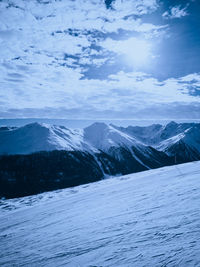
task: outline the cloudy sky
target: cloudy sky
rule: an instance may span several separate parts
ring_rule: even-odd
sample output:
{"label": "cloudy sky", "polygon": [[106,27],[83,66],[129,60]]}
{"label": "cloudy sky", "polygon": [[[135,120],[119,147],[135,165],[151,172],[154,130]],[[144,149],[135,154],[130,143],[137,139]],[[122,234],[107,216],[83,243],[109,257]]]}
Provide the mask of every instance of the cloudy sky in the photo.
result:
{"label": "cloudy sky", "polygon": [[87,119],[200,119],[200,22],[199,18],[200,8],[200,0],[64,0],[0,0],[0,118],[21,118],[25,117]]}

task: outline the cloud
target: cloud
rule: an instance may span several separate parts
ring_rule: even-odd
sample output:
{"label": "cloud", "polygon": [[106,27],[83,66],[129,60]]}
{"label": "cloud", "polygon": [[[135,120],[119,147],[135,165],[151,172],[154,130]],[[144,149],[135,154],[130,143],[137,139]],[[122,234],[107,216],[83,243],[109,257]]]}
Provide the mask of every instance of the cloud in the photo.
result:
{"label": "cloud", "polygon": [[172,102],[174,103],[158,104],[153,104],[146,107],[137,107],[129,106],[129,109],[124,109],[119,111],[113,109],[95,110],[90,106],[82,108],[67,108],[63,106],[59,108],[49,107],[45,107],[40,109],[30,108],[7,109],[6,111],[0,110],[0,118],[41,118],[77,119],[92,119],[94,120],[103,119],[107,120],[112,119],[120,119],[151,120],[161,119],[170,120],[176,120],[187,119],[189,120],[194,119],[199,120],[200,106],[199,102],[186,103]]}
{"label": "cloud", "polygon": [[127,0],[126,1],[120,0],[115,0],[112,5],[113,9],[123,14],[126,14],[126,16],[134,14],[135,15],[141,15],[153,12],[154,11],[158,8],[158,4],[156,0],[144,0],[140,1],[136,0],[137,1]]}
{"label": "cloud", "polygon": [[180,7],[182,6],[175,6],[170,9],[170,10],[163,13],[162,16],[167,19],[181,18],[186,16],[189,15],[187,11],[188,4],[186,7],[182,8]]}
{"label": "cloud", "polygon": [[[110,1],[106,8],[105,1],[100,0],[92,1],[87,0],[49,1],[29,1],[13,0],[11,1],[0,1],[0,95],[2,100],[1,107],[1,116],[10,117],[70,117],[74,118],[99,117],[124,117],[129,118],[135,116],[142,117],[146,116],[171,115],[170,107],[175,113],[175,106],[179,107],[184,112],[178,115],[188,116],[184,110],[191,108],[191,103],[195,103],[194,115],[199,108],[199,100],[198,96],[200,77],[198,73],[178,78],[167,79],[161,82],[147,73],[127,70],[127,63],[131,59],[131,65],[148,63],[148,58],[153,58],[151,51],[152,47],[160,37],[161,32],[165,32],[167,25],[157,25],[143,21],[143,16],[158,10],[158,1],[154,0],[120,0]],[[181,17],[187,9],[176,6],[169,11],[164,17]],[[126,58],[127,62],[120,62],[117,67],[115,66],[117,57]],[[95,71],[102,76],[100,80],[95,77]],[[90,77],[86,75],[87,69],[90,73]]]}
{"label": "cloud", "polygon": [[134,0],[136,1],[128,0],[124,1],[120,0],[113,1],[112,5],[113,9],[106,9],[105,1],[99,0],[95,1],[81,0],[74,1],[70,0],[66,1],[48,1],[44,5],[42,1],[30,1],[26,2],[17,0],[13,0],[9,5],[4,2],[1,3],[1,12],[2,30],[7,30],[7,28],[15,29],[17,24],[19,28],[28,30],[31,25],[34,33],[34,29],[40,29],[49,32],[61,31],[62,32],[66,30],[67,28],[85,30],[97,30],[102,31],[106,29],[107,25],[114,24],[120,20],[129,18],[129,20],[134,22],[133,15],[140,15],[150,13],[156,10],[158,7],[156,0]]}
{"label": "cloud", "polygon": [[[103,118],[107,117],[114,118],[115,116],[129,118],[135,116],[143,118],[151,116],[156,117],[170,118],[174,113],[181,118],[191,116],[197,117],[197,111],[200,105],[200,99],[191,92],[191,81],[193,88],[198,88],[200,80],[200,74],[192,74],[184,77],[167,79],[161,82],[145,73],[139,72],[131,72],[127,73],[122,71],[116,74],[112,74],[106,80],[81,79],[81,75],[73,70],[60,67],[55,74],[52,69],[51,75],[46,78],[44,83],[40,84],[40,77],[38,77],[37,86],[30,86],[32,81],[24,80],[22,84],[11,84],[6,82],[1,85],[7,92],[6,99],[4,96],[4,104],[2,104],[1,110],[7,116],[22,117],[45,116],[49,113],[49,117],[58,116],[63,118],[68,116],[72,118]],[[192,109],[194,113],[187,114],[192,105],[191,103],[196,103]],[[35,84],[34,72],[32,78]],[[182,113],[179,112],[179,107]]]}
{"label": "cloud", "polygon": [[[156,0],[142,0],[131,1],[133,0],[121,1],[117,0],[112,2],[112,9],[107,9],[104,1],[100,0],[95,1],[81,0],[74,1],[70,0],[66,1],[50,1],[46,2],[33,0],[34,1],[27,1],[11,0],[8,5],[7,1],[0,1],[0,63],[6,68],[20,64],[24,69],[28,66],[38,66],[39,73],[42,65],[56,68],[63,65],[74,68],[80,68],[80,65],[95,65],[98,67],[107,61],[107,54],[102,54],[102,52],[93,47],[100,41],[102,41],[115,32],[117,38],[123,38],[120,30],[153,35],[163,30],[163,26],[156,25],[149,23],[144,23],[139,16],[155,11],[158,7]],[[94,50],[98,54],[99,58],[94,57]],[[4,76],[0,74],[1,80],[4,80]]]}

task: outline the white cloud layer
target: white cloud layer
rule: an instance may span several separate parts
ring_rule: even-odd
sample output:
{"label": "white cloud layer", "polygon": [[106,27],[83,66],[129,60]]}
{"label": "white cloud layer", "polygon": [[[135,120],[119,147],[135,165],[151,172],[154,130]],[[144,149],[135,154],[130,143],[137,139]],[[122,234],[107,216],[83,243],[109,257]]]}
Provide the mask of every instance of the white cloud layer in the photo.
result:
{"label": "white cloud layer", "polygon": [[[77,71],[70,69],[65,70],[65,75],[62,75],[62,66],[56,72],[44,69],[42,70],[52,74],[46,77],[44,84],[40,84],[41,77],[36,75],[31,68],[27,70],[33,74],[28,79],[23,76],[17,76],[14,71],[10,72],[10,80],[5,83],[1,83],[1,87],[5,89],[8,94],[1,94],[1,111],[6,112],[13,109],[17,110],[19,107],[23,107],[25,111],[23,116],[27,117],[27,110],[31,109],[45,110],[46,108],[55,109],[64,109],[63,113],[58,116],[65,117],[69,112],[75,110],[80,112],[69,116],[77,117],[83,113],[86,116],[85,110],[88,110],[87,117],[100,116],[97,114],[104,114],[106,110],[111,110],[117,114],[125,114],[124,116],[129,117],[131,108],[136,112],[141,112],[141,117],[145,115],[144,110],[153,108],[152,116],[157,116],[156,111],[156,105],[160,110],[160,105],[168,107],[173,106],[176,101],[177,107],[184,104],[190,106],[191,103],[199,103],[200,108],[200,99],[191,94],[191,83],[194,88],[199,88],[200,84],[200,74],[192,74],[177,79],[173,78],[161,82],[154,78],[144,73],[133,72],[131,73],[126,73],[122,71],[114,75],[110,75],[108,80],[81,79],[81,74]],[[13,80],[23,81],[13,84]],[[36,86],[30,86],[33,82]]]}
{"label": "white cloud layer", "polygon": [[183,8],[180,7],[182,6],[176,6],[172,7],[169,11],[164,12],[162,16],[167,19],[181,18],[186,16],[189,15],[187,11],[187,6]]}
{"label": "white cloud layer", "polygon": [[[116,56],[125,54],[127,58],[138,64],[145,61],[151,56],[151,40],[165,30],[166,26],[155,25],[151,23],[144,23],[140,16],[155,11],[158,7],[157,0],[129,0],[125,1],[119,0],[114,1],[111,9],[107,9],[103,0],[92,1],[86,0],[48,1],[50,2],[39,1],[11,0],[13,1],[0,1],[0,116],[12,117],[55,116],[64,117],[68,116],[73,117],[107,116],[107,112],[111,116],[131,116],[135,114],[142,114],[146,116],[151,113],[147,110],[154,108],[154,116],[163,104],[167,109],[175,104],[189,107],[191,103],[195,103],[195,113],[198,108],[199,99],[194,94],[193,90],[199,90],[200,74],[193,74],[177,79],[172,78],[161,82],[155,78],[141,72],[129,72],[121,71],[113,74],[101,80],[84,76],[83,72],[94,66],[98,69],[111,59],[108,54],[113,52]],[[131,36],[121,39],[115,38],[121,30],[135,32],[139,35],[142,34],[143,39]],[[177,6],[175,10],[169,12],[170,16],[181,16],[181,11]],[[114,64],[109,67],[112,70]]]}

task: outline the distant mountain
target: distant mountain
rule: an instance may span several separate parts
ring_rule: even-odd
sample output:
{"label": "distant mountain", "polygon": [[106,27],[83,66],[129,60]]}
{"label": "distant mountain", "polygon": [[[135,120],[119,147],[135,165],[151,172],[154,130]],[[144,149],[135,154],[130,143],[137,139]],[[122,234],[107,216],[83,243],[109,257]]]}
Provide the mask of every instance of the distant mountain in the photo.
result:
{"label": "distant mountain", "polygon": [[116,129],[118,129],[123,132],[126,133],[135,138],[141,142],[147,145],[152,145],[158,142],[159,138],[160,134],[161,130],[162,132],[163,126],[159,124],[154,124],[150,126],[139,127],[141,126],[128,126],[127,128],[115,126],[113,125]]}
{"label": "distant mountain", "polygon": [[145,127],[140,127],[130,126],[126,128],[117,127],[122,131],[129,134],[141,142],[145,145],[149,145],[153,147],[157,150],[165,153],[171,157],[176,157],[176,162],[184,162],[196,160],[200,159],[200,123],[181,123],[179,124],[175,122],[171,122],[165,126],[163,126],[158,124]]}
{"label": "distant mountain", "polygon": [[30,154],[36,152],[42,151],[65,150],[69,151],[82,150],[90,150],[90,146],[85,142],[83,142],[83,134],[82,130],[76,130],[68,129],[63,126],[53,126],[42,123],[33,123],[22,127],[14,128],[16,129],[9,128],[6,130],[1,131],[0,127],[0,154]]}
{"label": "distant mountain", "polygon": [[6,155],[27,154],[43,151],[65,150],[66,151],[77,151],[87,153],[94,155],[96,154],[105,153],[113,157],[118,160],[127,160],[127,157],[134,159],[136,164],[144,169],[148,169],[156,166],[159,165],[152,162],[151,157],[157,158],[158,163],[159,161],[160,153],[159,153],[150,147],[145,145],[134,137],[129,134],[122,131],[111,125],[107,125],[104,123],[95,123],[88,127],[82,130],[80,129],[75,130],[67,128],[63,126],[53,126],[42,123],[33,123],[22,127],[0,131],[0,154]]}
{"label": "distant mountain", "polygon": [[[71,186],[83,183],[101,179],[106,176],[133,173],[163,166],[192,161],[200,159],[200,124],[192,123],[185,123],[179,124],[174,121],[164,126],[157,124],[145,127],[130,126],[126,128],[104,123],[95,123],[84,129],[69,129],[63,126],[58,126],[41,123],[33,123],[17,128],[7,127],[0,128],[0,178],[1,196],[6,192],[15,192],[6,195],[9,196],[22,194],[22,195]],[[30,191],[30,184],[35,181],[35,186]],[[17,193],[14,190],[18,188]]]}
{"label": "distant mountain", "polygon": [[160,143],[157,147],[157,149],[164,151],[167,155],[172,156],[176,156],[176,161],[182,163],[180,162],[185,162],[189,161],[198,160],[200,159],[200,124],[195,124],[197,125],[188,125],[187,129],[185,126],[187,125],[180,125],[179,128],[183,128],[183,131],[161,142]]}

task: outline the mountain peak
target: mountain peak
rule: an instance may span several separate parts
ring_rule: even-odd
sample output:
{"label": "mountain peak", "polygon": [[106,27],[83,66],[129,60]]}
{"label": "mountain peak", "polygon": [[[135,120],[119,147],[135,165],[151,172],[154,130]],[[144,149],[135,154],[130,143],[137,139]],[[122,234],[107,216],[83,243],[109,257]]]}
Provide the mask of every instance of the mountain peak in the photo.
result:
{"label": "mountain peak", "polygon": [[179,124],[174,121],[172,121],[170,122],[165,126],[168,127],[174,127],[178,125]]}
{"label": "mountain peak", "polygon": [[43,127],[48,128],[49,126],[49,125],[45,123],[33,122],[34,123],[30,123],[24,126],[24,127],[29,128],[34,128]]}
{"label": "mountain peak", "polygon": [[107,127],[108,129],[108,125],[103,122],[96,122],[94,123],[89,126],[85,128],[85,130],[89,130],[90,129],[95,130],[96,128],[97,131],[106,129]]}
{"label": "mountain peak", "polygon": [[108,131],[109,127],[109,126],[104,123],[100,122],[96,122],[89,126],[84,129],[84,136],[85,140],[94,146],[98,148],[101,147],[101,144],[104,139],[105,141],[106,132]]}

